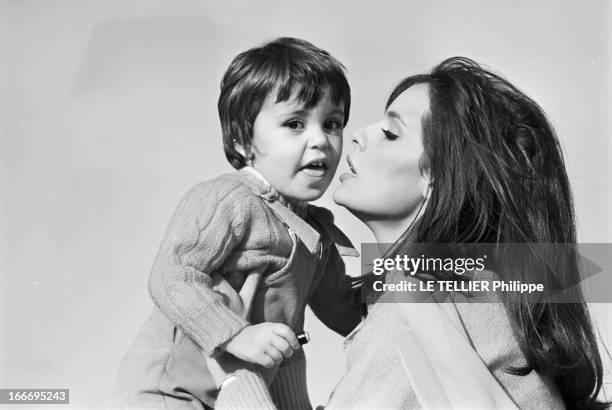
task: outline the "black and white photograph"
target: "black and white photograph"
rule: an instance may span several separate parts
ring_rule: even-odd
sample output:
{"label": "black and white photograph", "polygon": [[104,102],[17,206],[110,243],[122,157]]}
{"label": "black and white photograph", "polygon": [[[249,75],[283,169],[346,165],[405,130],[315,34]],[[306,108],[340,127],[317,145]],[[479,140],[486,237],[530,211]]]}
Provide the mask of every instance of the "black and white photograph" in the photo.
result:
{"label": "black and white photograph", "polygon": [[256,409],[539,409],[600,410],[612,408],[612,4],[607,0],[463,0],[299,1],[261,0],[0,0],[0,409]]}

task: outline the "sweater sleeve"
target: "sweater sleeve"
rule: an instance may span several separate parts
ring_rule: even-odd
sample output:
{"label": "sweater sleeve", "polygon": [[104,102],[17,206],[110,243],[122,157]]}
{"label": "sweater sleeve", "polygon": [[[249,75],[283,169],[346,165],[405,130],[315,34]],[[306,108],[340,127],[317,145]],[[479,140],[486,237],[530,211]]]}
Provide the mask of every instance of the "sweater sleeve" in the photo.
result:
{"label": "sweater sleeve", "polygon": [[172,218],[155,260],[149,279],[149,291],[154,301],[163,313],[174,323],[208,355],[214,355],[218,347],[228,341],[249,324],[247,321],[235,313],[224,303],[223,296],[213,291],[211,276],[220,266],[242,239],[248,219],[243,196],[235,189],[229,189],[216,181],[197,185],[189,191],[181,201]]}
{"label": "sweater sleeve", "polygon": [[272,399],[269,391],[262,377],[257,373],[244,370],[239,370],[233,375],[237,376],[230,382],[223,386],[219,392],[214,408],[217,410],[241,410],[245,409],[272,410],[276,410],[277,408]]}
{"label": "sweater sleeve", "polygon": [[240,369],[232,373],[219,391],[214,409],[219,410],[258,409],[263,410],[287,409],[298,410],[311,410],[312,406],[309,400],[306,382],[306,365],[304,352],[300,349],[289,359],[282,364],[268,389],[264,379],[259,372],[245,369]]}

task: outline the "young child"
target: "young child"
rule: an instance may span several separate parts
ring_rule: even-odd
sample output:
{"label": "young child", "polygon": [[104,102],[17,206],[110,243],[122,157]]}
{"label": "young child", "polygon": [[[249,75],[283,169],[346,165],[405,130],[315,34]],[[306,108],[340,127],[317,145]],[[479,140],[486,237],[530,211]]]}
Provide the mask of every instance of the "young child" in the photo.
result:
{"label": "young child", "polygon": [[[305,41],[292,38],[280,38],[237,55],[223,77],[218,105],[226,157],[237,171],[197,185],[186,194],[176,210],[159,250],[150,276],[149,289],[156,306],[120,365],[114,395],[121,405],[176,409],[213,408],[217,388],[207,367],[207,360],[214,362],[230,355],[244,361],[244,372],[255,379],[265,373],[275,402],[281,408],[311,408],[306,389],[305,358],[294,334],[303,330],[306,303],[329,328],[345,336],[360,322],[358,293],[351,289],[340,254],[356,254],[349,241],[334,224],[331,211],[306,203],[321,197],[332,180],[341,155],[343,130],[349,116],[350,90],[342,65],[326,52]],[[300,392],[287,398],[287,391]]]}

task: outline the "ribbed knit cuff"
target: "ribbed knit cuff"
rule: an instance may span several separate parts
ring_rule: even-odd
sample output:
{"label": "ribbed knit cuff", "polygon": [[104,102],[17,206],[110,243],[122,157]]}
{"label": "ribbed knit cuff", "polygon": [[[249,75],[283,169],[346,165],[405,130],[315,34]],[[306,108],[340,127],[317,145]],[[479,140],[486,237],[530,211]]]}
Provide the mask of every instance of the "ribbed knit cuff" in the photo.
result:
{"label": "ribbed knit cuff", "polygon": [[247,409],[276,410],[276,408],[263,379],[259,374],[245,370],[239,370],[233,374],[237,377],[223,386],[218,395],[214,408],[217,410],[238,410]]}
{"label": "ribbed knit cuff", "polygon": [[249,325],[247,321],[235,313],[221,301],[216,300],[212,303],[208,304],[204,307],[197,320],[193,320],[192,323],[205,323],[205,326],[195,326],[189,330],[189,335],[208,357],[218,353],[218,348],[235,336],[243,329]]}
{"label": "ribbed knit cuff", "polygon": [[274,378],[270,387],[270,392],[275,403],[280,409],[303,410],[311,410],[312,406],[309,399],[306,378],[306,362],[304,353],[301,349],[296,351],[292,357],[281,364]]}

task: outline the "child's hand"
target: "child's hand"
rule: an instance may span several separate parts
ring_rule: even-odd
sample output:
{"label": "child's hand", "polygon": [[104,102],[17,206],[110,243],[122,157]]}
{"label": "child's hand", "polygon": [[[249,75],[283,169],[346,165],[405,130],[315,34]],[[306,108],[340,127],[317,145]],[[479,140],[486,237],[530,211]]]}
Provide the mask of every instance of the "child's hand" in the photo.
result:
{"label": "child's hand", "polygon": [[291,328],[281,323],[265,323],[248,326],[231,339],[225,346],[225,350],[240,359],[266,367],[270,368],[281,362],[284,358],[288,358],[292,356],[294,350],[300,347],[299,343]]}

